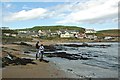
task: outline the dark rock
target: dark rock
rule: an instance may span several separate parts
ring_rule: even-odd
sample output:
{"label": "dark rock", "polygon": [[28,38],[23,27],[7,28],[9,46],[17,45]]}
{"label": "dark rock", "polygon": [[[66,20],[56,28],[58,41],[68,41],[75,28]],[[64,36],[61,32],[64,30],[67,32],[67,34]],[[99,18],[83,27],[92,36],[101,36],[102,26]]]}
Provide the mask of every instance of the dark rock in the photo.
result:
{"label": "dark rock", "polygon": [[82,45],[84,46],[88,46],[88,44],[84,42]]}
{"label": "dark rock", "polygon": [[66,69],[69,71],[74,71],[71,69]]}
{"label": "dark rock", "polygon": [[98,57],[98,55],[94,55],[93,57]]}
{"label": "dark rock", "polygon": [[[34,63],[32,59],[20,58],[8,53],[8,56],[2,58],[2,67],[9,66],[9,64],[13,64],[13,65],[26,65],[26,64],[37,64],[35,62]],[[8,57],[8,56],[10,56]]]}
{"label": "dark rock", "polygon": [[45,51],[56,51],[56,49],[54,45],[45,45],[44,48],[45,46]]}
{"label": "dark rock", "polygon": [[57,52],[53,53],[47,53],[47,57],[59,57],[71,60],[76,60],[80,59],[85,60],[90,59],[88,57],[84,57],[78,54],[69,54],[65,52]]}
{"label": "dark rock", "polygon": [[74,47],[95,47],[106,48],[112,46],[108,44],[107,46],[107,44],[105,45],[101,44],[103,45],[95,44],[88,44],[85,43],[81,44],[62,44],[63,46]]}
{"label": "dark rock", "polygon": [[24,42],[21,42],[20,45],[32,46],[31,47],[33,46]]}
{"label": "dark rock", "polygon": [[24,51],[24,53],[31,53],[28,51]]}

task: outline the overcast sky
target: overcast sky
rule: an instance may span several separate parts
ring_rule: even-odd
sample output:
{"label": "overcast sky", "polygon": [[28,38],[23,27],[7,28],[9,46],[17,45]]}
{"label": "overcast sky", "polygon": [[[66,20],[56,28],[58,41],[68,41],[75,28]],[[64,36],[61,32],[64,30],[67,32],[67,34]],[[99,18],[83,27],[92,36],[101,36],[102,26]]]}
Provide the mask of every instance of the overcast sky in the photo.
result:
{"label": "overcast sky", "polygon": [[12,29],[25,28],[29,28],[34,26],[53,25],[67,25],[72,26],[70,25],[91,29],[101,30],[106,29],[114,29],[118,28],[118,1],[120,0],[80,0],[82,1],[72,2],[35,2],[2,2],[2,26],[7,26],[11,28]]}

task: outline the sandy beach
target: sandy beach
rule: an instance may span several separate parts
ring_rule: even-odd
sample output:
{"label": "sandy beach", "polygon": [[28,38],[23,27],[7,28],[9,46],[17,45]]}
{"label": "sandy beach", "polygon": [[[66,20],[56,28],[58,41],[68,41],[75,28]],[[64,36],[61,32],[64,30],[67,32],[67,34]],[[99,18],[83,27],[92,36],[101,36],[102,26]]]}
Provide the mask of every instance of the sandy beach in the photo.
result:
{"label": "sandy beach", "polygon": [[3,68],[2,77],[5,78],[65,78],[66,77],[65,73],[59,70],[51,65],[53,63],[47,63],[36,61],[34,62],[38,63],[36,65],[28,64],[24,66],[23,65],[13,66],[8,66],[5,68]]}
{"label": "sandy beach", "polygon": [[[41,63],[39,60],[35,60],[35,57],[33,61],[35,64],[29,64],[31,63],[24,65],[14,65],[10,64],[9,66],[3,67],[2,72],[2,78],[64,78],[68,77],[67,73],[66,75],[65,72],[61,70],[57,67],[56,66],[55,64],[51,62],[47,63],[42,61]],[[9,52],[10,54],[11,52],[11,54],[16,56],[20,58],[23,57],[28,57],[33,58],[30,56],[26,56],[28,55],[20,54],[23,52],[23,48],[26,46],[22,47],[20,45],[10,44],[6,44],[8,45],[3,45],[2,47],[6,48],[2,50]],[[4,52],[2,52],[2,57],[5,57],[6,55],[6,53]]]}

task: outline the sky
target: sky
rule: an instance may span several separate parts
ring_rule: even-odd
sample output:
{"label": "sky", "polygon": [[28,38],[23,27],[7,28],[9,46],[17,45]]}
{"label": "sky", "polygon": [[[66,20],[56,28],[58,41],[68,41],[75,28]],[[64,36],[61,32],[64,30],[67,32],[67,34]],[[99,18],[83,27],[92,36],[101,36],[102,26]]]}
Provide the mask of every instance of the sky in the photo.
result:
{"label": "sky", "polygon": [[11,29],[15,29],[30,28],[36,26],[44,26],[59,25],[76,26],[81,27],[89,29],[101,30],[110,29],[117,29],[118,27],[118,4],[119,0],[78,0],[80,1],[76,1],[68,2],[70,1],[65,2],[61,1],[62,2],[53,2],[55,1],[45,2],[13,2],[15,1],[2,2],[0,3],[2,6],[2,15],[0,15],[0,16],[2,19],[2,25],[0,26],[8,27]]}

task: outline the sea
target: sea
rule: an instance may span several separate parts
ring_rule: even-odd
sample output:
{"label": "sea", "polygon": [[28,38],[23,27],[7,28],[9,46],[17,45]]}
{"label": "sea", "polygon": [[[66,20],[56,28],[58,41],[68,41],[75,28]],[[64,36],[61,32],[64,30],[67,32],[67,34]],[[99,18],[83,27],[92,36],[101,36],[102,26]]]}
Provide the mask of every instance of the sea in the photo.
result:
{"label": "sea", "polygon": [[[67,60],[69,59],[55,57],[49,58],[46,57],[46,59],[55,63],[56,63],[57,67],[58,65],[60,69],[65,71],[66,72],[70,73],[74,76],[70,76],[74,78],[84,77],[101,78],[118,78],[118,68],[120,67],[119,64],[119,60],[118,62],[119,57],[120,57],[118,52],[120,47],[119,43],[115,42],[109,43],[105,43],[102,42],[98,43],[86,43],[89,44],[97,44],[102,45],[100,44],[108,45],[112,45],[109,47],[73,47],[63,46],[59,46],[63,49],[62,50],[58,50],[58,51],[65,52],[71,54],[81,54],[85,56],[88,55],[93,55],[90,58],[92,59],[84,60]],[[73,42],[75,43],[59,43],[62,44],[81,44],[83,43],[79,43]],[[98,57],[93,57],[96,56]]]}

